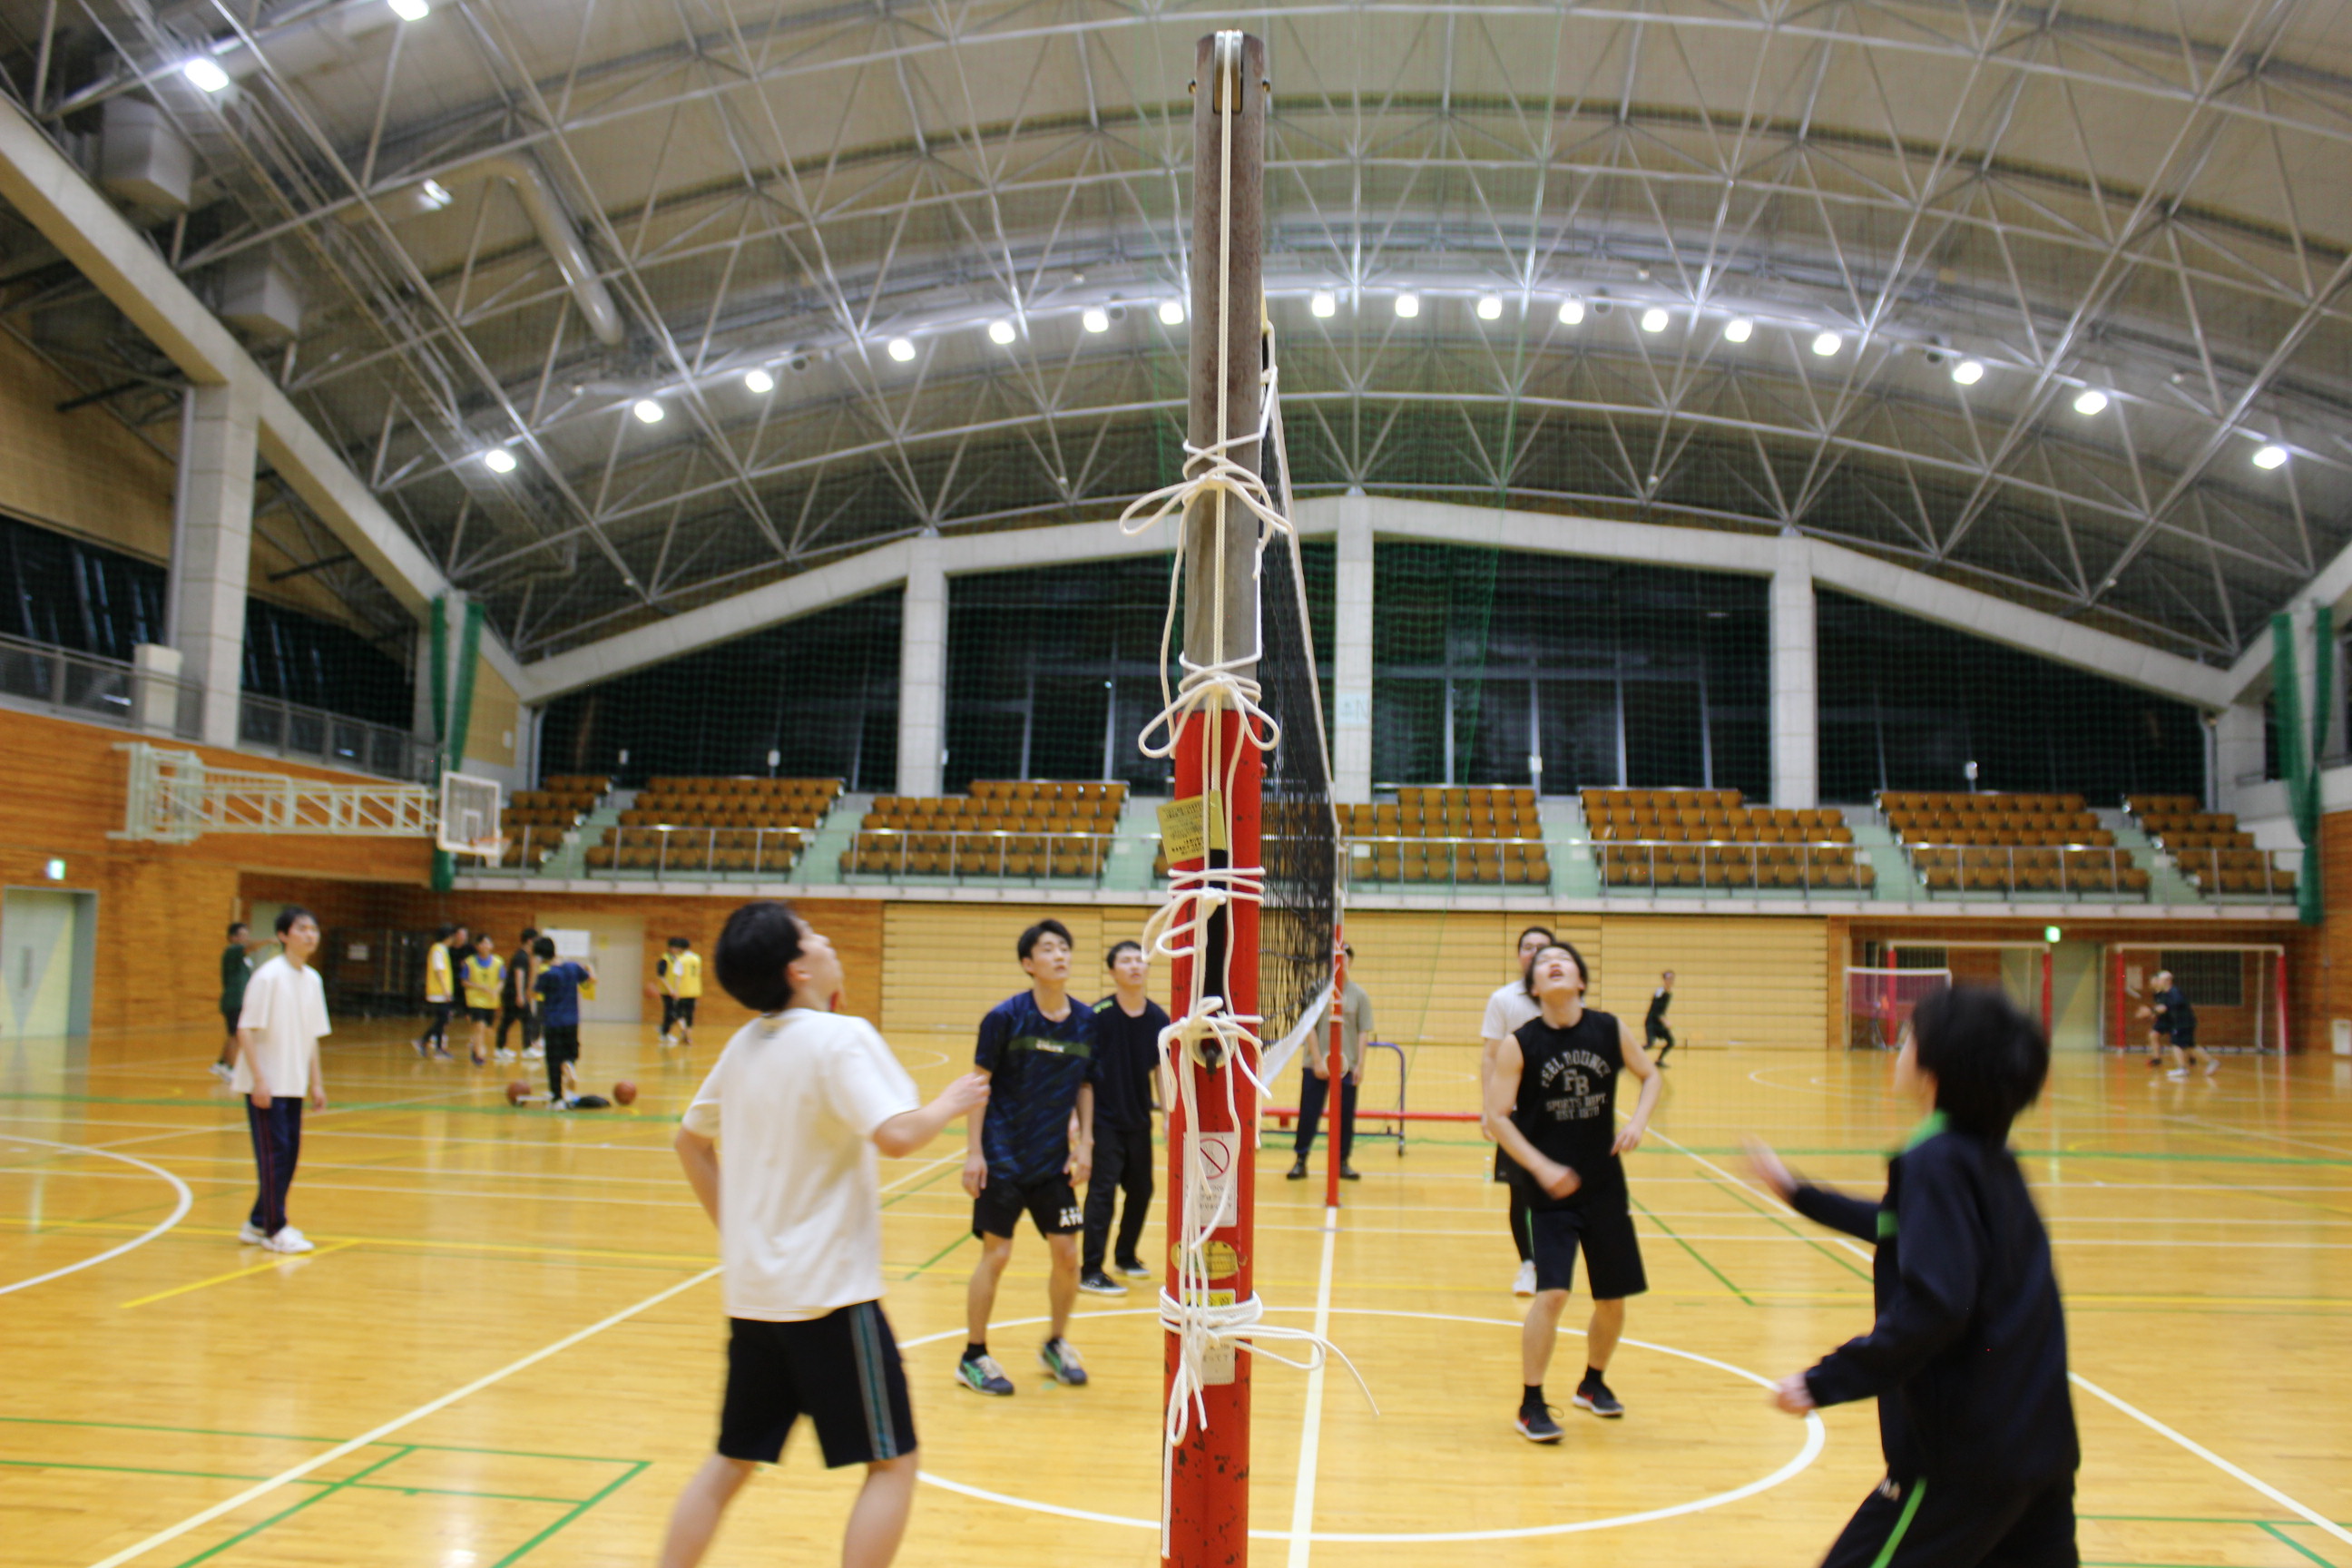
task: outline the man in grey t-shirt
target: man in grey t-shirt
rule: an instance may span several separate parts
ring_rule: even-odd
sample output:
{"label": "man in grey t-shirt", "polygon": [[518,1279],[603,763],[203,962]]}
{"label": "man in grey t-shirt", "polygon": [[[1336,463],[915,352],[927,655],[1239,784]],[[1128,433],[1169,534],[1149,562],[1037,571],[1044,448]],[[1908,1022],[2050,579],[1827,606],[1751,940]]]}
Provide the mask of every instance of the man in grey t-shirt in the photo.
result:
{"label": "man in grey t-shirt", "polygon": [[[1361,1078],[1364,1036],[1374,1027],[1369,996],[1352,979],[1356,958],[1351,946],[1344,949],[1350,974],[1344,992],[1340,1017],[1342,1067],[1338,1131],[1342,1180],[1360,1179],[1349,1162],[1358,1091]],[[1330,1012],[1328,1002],[1320,1013],[1317,1029],[1300,1051],[1304,1066],[1293,1165],[1287,1173],[1289,1180],[1303,1180],[1328,1093],[1328,1033]]]}

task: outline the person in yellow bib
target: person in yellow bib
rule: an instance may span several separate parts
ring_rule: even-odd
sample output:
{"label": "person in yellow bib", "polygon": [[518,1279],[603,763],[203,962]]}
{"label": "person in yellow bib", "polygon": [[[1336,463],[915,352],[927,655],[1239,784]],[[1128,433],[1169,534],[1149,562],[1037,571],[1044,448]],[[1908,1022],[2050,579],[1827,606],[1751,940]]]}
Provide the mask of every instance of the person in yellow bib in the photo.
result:
{"label": "person in yellow bib", "polygon": [[446,924],[439,927],[425,950],[424,993],[427,1026],[423,1035],[413,1044],[419,1057],[447,1059],[446,1029],[457,1001],[454,952],[463,950],[468,943],[468,934],[463,926]]}
{"label": "person in yellow bib", "polygon": [[697,1003],[702,992],[702,961],[685,936],[674,936],[668,940],[667,954],[656,965],[663,1000],[662,1046],[690,1047]]}
{"label": "person in yellow bib", "polygon": [[494,939],[486,931],[476,938],[473,950],[459,966],[459,976],[464,993],[466,1012],[472,1025],[470,1059],[476,1068],[488,1064],[492,1026],[497,1020],[506,965],[496,952]]}

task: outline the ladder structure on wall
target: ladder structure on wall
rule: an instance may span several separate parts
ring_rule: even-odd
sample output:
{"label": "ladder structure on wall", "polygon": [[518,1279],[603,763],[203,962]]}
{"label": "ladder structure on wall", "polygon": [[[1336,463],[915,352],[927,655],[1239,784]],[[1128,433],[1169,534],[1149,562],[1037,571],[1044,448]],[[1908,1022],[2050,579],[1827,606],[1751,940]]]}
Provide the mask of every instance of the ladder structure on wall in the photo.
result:
{"label": "ladder structure on wall", "polygon": [[494,855],[499,851],[499,787],[497,782],[447,773],[436,785],[372,781],[346,784],[256,770],[226,769],[210,765],[198,753],[141,742],[118,744],[130,759],[124,828],[109,837],[149,842],[188,843],[208,833],[401,837],[431,836],[441,847],[455,852]]}

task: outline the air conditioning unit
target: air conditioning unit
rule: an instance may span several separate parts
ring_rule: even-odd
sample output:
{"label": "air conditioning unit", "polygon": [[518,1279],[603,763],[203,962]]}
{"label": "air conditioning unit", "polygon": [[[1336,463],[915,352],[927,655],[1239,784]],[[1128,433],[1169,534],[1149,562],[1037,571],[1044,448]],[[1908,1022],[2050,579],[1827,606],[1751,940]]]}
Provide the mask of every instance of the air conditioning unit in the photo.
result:
{"label": "air conditioning unit", "polygon": [[305,305],[301,290],[293,275],[266,255],[234,259],[225,267],[220,279],[218,313],[229,325],[256,338],[278,340],[290,339],[299,332]]}
{"label": "air conditioning unit", "polygon": [[102,189],[120,201],[152,213],[180,213],[190,206],[194,173],[194,153],[156,105],[125,95],[108,100],[104,105],[96,177]]}

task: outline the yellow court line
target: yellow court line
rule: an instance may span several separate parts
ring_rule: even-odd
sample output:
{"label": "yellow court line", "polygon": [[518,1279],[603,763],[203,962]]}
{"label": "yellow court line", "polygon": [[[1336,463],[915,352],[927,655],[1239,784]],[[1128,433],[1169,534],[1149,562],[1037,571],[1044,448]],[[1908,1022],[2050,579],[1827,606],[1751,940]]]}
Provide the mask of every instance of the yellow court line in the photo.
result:
{"label": "yellow court line", "polygon": [[345,1240],[320,1247],[309,1254],[297,1254],[273,1258],[270,1261],[239,1269],[121,1303],[121,1309],[133,1308],[274,1269],[302,1258],[317,1258],[360,1245],[357,1240]]}
{"label": "yellow court line", "polygon": [[[361,1245],[424,1249],[448,1249],[533,1257],[571,1258],[695,1265],[709,1264],[710,1253],[669,1253],[520,1244],[505,1244],[425,1237],[362,1236],[343,1237],[320,1249],[323,1251]],[[83,1220],[54,1223],[47,1229],[65,1229],[68,1226],[92,1230],[131,1231],[144,1228],[128,1222]],[[194,1237],[224,1237],[237,1234],[226,1229],[182,1226],[174,1234]],[[10,1223],[7,1216],[0,1216],[0,1228]],[[27,1224],[33,1216],[15,1216]]]}

